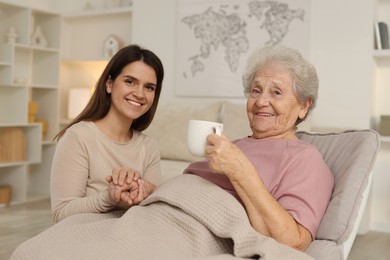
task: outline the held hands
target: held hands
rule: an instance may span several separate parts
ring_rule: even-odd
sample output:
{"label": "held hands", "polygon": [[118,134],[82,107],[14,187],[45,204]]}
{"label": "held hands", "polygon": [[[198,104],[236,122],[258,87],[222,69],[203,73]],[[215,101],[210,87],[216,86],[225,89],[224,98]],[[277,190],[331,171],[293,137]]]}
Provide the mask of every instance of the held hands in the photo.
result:
{"label": "held hands", "polygon": [[137,205],[142,201],[148,196],[149,196],[154,189],[154,185],[146,182],[142,180],[139,173],[131,169],[124,167],[118,167],[113,169],[111,176],[106,176],[106,181],[109,183],[108,190],[110,196],[116,203],[120,203],[127,206]]}

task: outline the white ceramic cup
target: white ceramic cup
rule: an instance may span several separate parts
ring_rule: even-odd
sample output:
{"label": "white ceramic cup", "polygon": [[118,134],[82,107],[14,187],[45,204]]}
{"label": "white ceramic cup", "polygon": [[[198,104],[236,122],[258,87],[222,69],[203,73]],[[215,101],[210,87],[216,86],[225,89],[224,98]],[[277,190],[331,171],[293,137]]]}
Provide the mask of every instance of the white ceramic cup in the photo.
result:
{"label": "white ceramic cup", "polygon": [[204,157],[205,155],[205,150],[207,143],[207,139],[206,141],[208,135],[214,133],[220,136],[223,130],[223,124],[216,122],[197,120],[189,120],[187,136],[187,142],[188,148],[191,154],[195,156]]}

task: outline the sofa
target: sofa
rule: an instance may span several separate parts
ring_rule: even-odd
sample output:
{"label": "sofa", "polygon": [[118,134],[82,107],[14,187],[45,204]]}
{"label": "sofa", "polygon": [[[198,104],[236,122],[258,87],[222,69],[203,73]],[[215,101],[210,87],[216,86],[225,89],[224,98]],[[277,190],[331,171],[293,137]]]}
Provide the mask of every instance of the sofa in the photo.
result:
{"label": "sofa", "polygon": [[250,135],[251,131],[246,114],[246,107],[245,103],[236,103],[229,101],[214,101],[201,104],[193,104],[182,102],[161,103],[158,108],[154,119],[151,125],[143,132],[157,139],[160,147],[162,175],[161,182],[162,183],[175,176],[182,173],[189,163],[203,158],[191,155],[187,148],[187,137],[188,121],[191,119],[222,122],[224,125],[223,133],[230,141],[244,136]]}
{"label": "sofa", "polygon": [[[347,259],[364,213],[372,181],[373,169],[380,144],[378,133],[371,129],[335,131],[320,133],[318,129],[310,131],[310,117],[308,122],[306,121],[300,124],[297,134],[299,138],[316,146],[323,156],[335,177],[335,184],[330,202],[320,225],[316,238],[305,252],[318,260],[327,259]],[[191,156],[186,145],[188,120],[193,119],[213,121],[217,121],[224,124],[223,134],[231,140],[244,137],[251,134],[247,117],[245,104],[228,101],[214,101],[200,105],[181,102],[160,104],[152,123],[145,132],[157,139],[160,147],[162,175],[161,184],[182,173],[189,163],[203,158]]]}

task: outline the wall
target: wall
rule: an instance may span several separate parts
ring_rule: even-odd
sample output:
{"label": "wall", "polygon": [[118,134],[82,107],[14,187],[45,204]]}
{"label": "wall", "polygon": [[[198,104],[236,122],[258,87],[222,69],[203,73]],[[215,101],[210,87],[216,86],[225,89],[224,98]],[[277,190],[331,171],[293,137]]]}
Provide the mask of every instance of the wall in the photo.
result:
{"label": "wall", "polygon": [[312,60],[318,70],[320,79],[320,93],[318,106],[314,113],[313,124],[320,127],[353,128],[365,128],[370,127],[370,121],[372,94],[372,78],[373,60],[371,54],[373,43],[373,23],[374,1],[368,0],[361,1],[347,0],[338,1],[333,0],[329,1],[312,1],[312,46]]}
{"label": "wall", "polygon": [[[370,50],[372,49],[372,25],[373,3],[369,0],[356,2],[352,0],[343,0],[341,5],[340,1],[333,0],[329,1],[312,1],[311,27],[311,60],[317,68],[320,80],[319,102],[313,114],[312,123],[315,127],[330,128],[366,128],[370,126],[372,76],[371,72],[373,64]],[[134,0],[133,40],[157,52],[162,57],[166,71],[163,94],[163,100],[175,100],[175,53],[175,24],[176,0]],[[353,12],[349,9],[353,5]],[[201,102],[205,99],[196,99]]]}

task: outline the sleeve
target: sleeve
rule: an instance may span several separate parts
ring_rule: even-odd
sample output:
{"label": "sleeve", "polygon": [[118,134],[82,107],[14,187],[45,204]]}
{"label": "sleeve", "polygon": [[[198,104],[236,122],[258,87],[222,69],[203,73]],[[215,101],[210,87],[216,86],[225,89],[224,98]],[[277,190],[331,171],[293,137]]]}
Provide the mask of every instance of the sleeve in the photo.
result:
{"label": "sleeve", "polygon": [[145,142],[145,147],[144,145],[145,153],[144,168],[143,179],[157,186],[160,184],[161,176],[161,166],[160,159],[161,161],[159,146],[156,140],[148,136],[147,137],[147,142]]}
{"label": "sleeve", "polygon": [[68,129],[67,131],[57,144],[52,163],[50,186],[51,199],[52,217],[55,223],[69,216],[80,213],[97,212],[106,212],[116,207],[116,204],[111,199],[106,188],[90,196],[86,196],[87,183],[89,176],[89,160],[88,151],[77,133]]}
{"label": "sleeve", "polygon": [[295,155],[292,161],[282,163],[282,167],[285,172],[274,195],[277,200],[294,218],[298,222],[309,230],[314,238],[320,223],[331,197],[334,182],[333,175],[320,154],[315,148],[307,149],[300,153]]}

